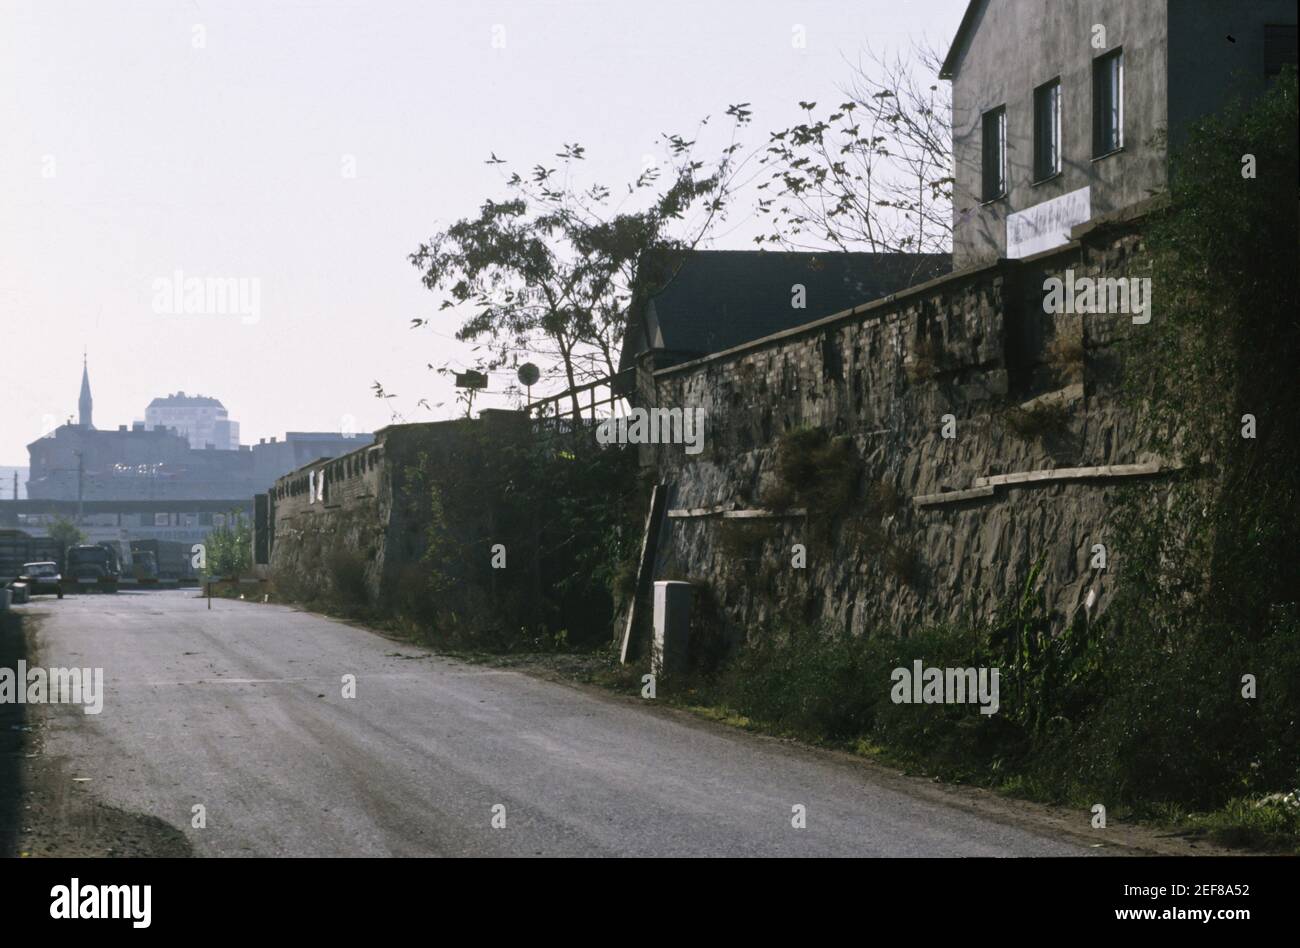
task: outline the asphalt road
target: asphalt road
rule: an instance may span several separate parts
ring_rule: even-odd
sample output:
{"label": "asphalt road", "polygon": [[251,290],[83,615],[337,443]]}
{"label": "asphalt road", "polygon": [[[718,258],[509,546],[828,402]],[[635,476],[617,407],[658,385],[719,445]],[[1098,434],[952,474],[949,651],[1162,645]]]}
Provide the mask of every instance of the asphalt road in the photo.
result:
{"label": "asphalt road", "polygon": [[[156,817],[184,832],[198,856],[281,855],[589,855],[994,856],[1087,854],[1085,846],[885,785],[868,767],[619,699],[505,670],[467,665],[344,624],[281,606],[214,600],[211,609],[190,590],[79,596],[22,607],[44,615],[36,637],[42,667],[103,667],[105,706],[97,717],[67,704],[40,709],[45,754],[60,756],[103,803]],[[791,826],[794,805],[806,806],[806,829]],[[195,804],[206,808],[206,828],[190,825]],[[342,696],[344,675],[356,675],[356,697]],[[504,805],[505,828],[492,827],[493,807]]]}

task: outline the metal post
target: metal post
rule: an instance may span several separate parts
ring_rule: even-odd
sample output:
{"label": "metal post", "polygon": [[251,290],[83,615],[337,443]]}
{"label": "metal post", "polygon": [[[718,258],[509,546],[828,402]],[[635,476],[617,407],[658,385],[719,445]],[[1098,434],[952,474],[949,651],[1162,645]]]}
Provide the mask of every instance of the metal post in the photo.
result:
{"label": "metal post", "polygon": [[82,522],[83,512],[83,504],[84,462],[84,453],[77,450],[76,454],[78,461],[78,495],[76,519],[76,524],[79,528]]}

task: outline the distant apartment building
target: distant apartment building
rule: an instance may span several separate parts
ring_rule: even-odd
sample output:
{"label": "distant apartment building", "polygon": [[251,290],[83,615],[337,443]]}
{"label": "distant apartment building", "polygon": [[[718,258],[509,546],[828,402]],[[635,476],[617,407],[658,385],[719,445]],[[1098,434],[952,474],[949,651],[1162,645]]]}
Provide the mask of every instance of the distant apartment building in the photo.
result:
{"label": "distant apartment building", "polygon": [[954,219],[953,262],[958,269],[1004,257],[1021,258],[1066,243],[1072,227],[1136,204],[1167,188],[1169,149],[1182,143],[1193,120],[1223,107],[1232,97],[1257,95],[1284,65],[1296,63],[1297,0],[971,0],[939,75],[953,82]]}
{"label": "distant apartment building", "polygon": [[227,410],[218,399],[200,395],[187,395],[182,391],[162,398],[154,398],[146,408],[145,424],[148,429],[172,429],[188,439],[191,448],[203,450],[211,446],[214,450],[231,451],[239,449],[239,423],[229,419]]}

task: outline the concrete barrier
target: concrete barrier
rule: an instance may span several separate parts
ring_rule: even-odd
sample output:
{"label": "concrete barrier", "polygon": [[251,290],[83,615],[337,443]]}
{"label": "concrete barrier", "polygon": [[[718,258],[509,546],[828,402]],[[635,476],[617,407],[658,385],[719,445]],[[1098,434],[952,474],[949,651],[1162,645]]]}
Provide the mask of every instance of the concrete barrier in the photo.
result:
{"label": "concrete barrier", "polygon": [[9,588],[5,587],[0,589],[0,612],[8,611],[11,603],[11,592]]}

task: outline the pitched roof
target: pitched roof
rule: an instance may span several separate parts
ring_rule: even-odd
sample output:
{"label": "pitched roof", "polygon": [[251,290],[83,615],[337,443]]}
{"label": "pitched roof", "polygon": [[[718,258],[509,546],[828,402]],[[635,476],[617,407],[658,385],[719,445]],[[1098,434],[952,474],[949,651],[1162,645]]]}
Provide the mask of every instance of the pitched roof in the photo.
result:
{"label": "pitched roof", "polygon": [[944,60],[939,73],[939,78],[950,80],[954,77],[958,58],[974,28],[977,15],[984,4],[984,0],[970,0],[961,20],[957,33]]}
{"label": "pitched roof", "polygon": [[[631,368],[637,355],[649,349],[662,349],[690,357],[716,352],[776,333],[887,295],[951,271],[950,254],[825,253],[790,253],[766,251],[694,251],[677,260],[675,273],[666,277],[666,286],[635,308],[624,337],[619,369]],[[795,284],[805,287],[805,309],[792,306]]]}

